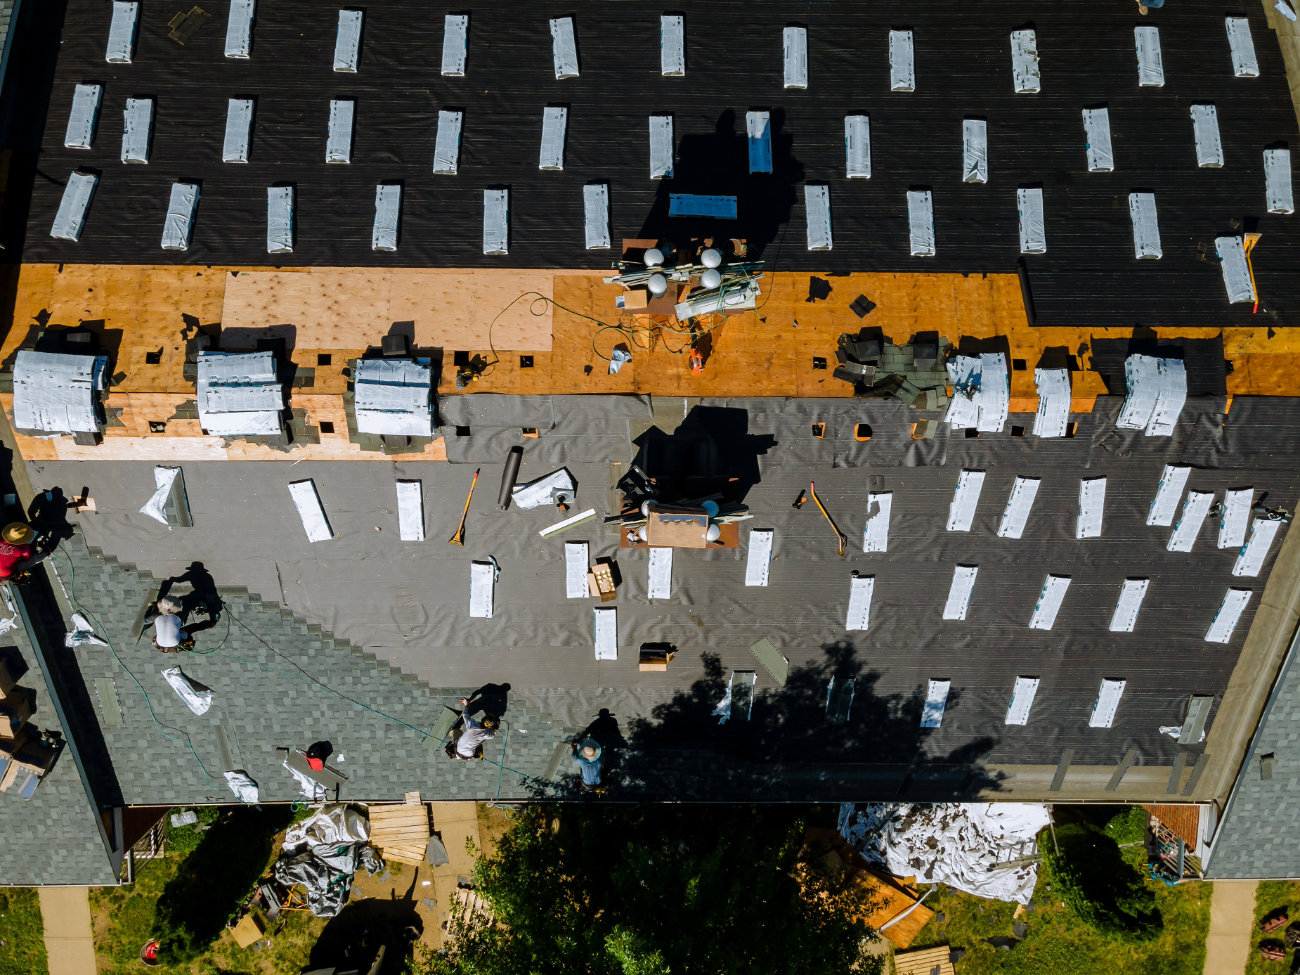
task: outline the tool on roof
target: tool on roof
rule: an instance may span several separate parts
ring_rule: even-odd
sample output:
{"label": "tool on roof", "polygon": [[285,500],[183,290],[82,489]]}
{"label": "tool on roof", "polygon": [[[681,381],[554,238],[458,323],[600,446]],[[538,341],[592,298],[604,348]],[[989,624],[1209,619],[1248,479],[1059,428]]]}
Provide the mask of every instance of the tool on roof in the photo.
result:
{"label": "tool on roof", "polygon": [[800,509],[806,501],[806,491],[801,490],[797,498],[792,504],[792,508],[796,510]]}
{"label": "tool on roof", "polygon": [[1258,297],[1259,292],[1256,287],[1250,255],[1253,248],[1260,239],[1262,235],[1258,233],[1246,233],[1244,236],[1244,250],[1248,269],[1250,276],[1252,290],[1255,292],[1256,298],[1253,307],[1252,314],[1257,313],[1259,304]]}
{"label": "tool on roof", "polygon": [[476,469],[458,528],[456,532],[450,540],[449,538],[449,543],[463,546],[465,523],[469,508],[476,485],[479,474],[479,469]]}
{"label": "tool on roof", "polygon": [[847,537],[838,527],[815,491],[815,483],[810,483],[809,494],[836,534],[838,541],[838,553],[840,557],[846,557],[848,541]]}
{"label": "tool on roof", "polygon": [[509,450],[503,470],[501,485],[498,498],[498,506],[501,511],[508,510],[518,475],[523,453],[523,446],[516,445]]}

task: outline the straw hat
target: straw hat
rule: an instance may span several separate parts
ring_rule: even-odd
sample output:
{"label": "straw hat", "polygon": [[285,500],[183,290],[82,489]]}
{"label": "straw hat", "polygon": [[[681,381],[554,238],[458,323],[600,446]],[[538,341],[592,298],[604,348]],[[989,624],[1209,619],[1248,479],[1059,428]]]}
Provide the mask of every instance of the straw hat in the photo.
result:
{"label": "straw hat", "polygon": [[178,615],[183,607],[180,601],[168,596],[163,596],[157,602],[157,608],[160,614],[167,615]]}
{"label": "straw hat", "polygon": [[36,534],[29,524],[14,522],[4,527],[0,534],[4,541],[13,544],[26,544],[33,540]]}
{"label": "straw hat", "polygon": [[595,740],[588,738],[582,744],[580,751],[581,755],[588,761],[594,761],[601,755],[601,747]]}

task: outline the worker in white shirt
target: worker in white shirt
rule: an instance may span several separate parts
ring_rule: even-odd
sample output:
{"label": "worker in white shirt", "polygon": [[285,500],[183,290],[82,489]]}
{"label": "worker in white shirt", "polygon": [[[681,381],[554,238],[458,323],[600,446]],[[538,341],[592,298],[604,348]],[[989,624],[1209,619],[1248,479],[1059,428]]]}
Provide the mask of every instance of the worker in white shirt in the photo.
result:
{"label": "worker in white shirt", "polygon": [[194,640],[181,626],[180,614],[182,607],[180,602],[170,597],[161,597],[154,606],[157,616],[153,619],[155,630],[153,641],[155,648],[164,653],[174,653],[194,648]]}
{"label": "worker in white shirt", "polygon": [[[495,737],[496,730],[499,726],[499,721],[495,715],[484,713],[479,721],[466,712],[462,716],[464,728],[456,742],[453,757],[462,760],[469,760],[476,757],[482,758],[482,747],[485,742]],[[458,702],[464,707],[468,707],[469,699],[461,698]]]}

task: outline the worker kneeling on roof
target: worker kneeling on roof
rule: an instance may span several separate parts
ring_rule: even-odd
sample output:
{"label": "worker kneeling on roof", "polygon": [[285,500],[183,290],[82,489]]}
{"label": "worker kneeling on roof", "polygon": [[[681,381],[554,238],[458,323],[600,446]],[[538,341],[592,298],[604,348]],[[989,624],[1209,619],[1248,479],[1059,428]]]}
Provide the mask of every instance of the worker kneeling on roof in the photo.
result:
{"label": "worker kneeling on roof", "polygon": [[194,641],[182,627],[179,615],[182,608],[180,602],[170,597],[161,597],[155,605],[156,615],[154,619],[155,634],[152,639],[155,648],[164,653],[173,653],[194,648]]}
{"label": "worker kneeling on roof", "polygon": [[[483,746],[486,741],[495,737],[495,732],[499,725],[499,720],[495,715],[484,713],[481,719],[476,721],[467,711],[462,714],[463,726],[453,740],[446,745],[447,756],[461,760],[467,760],[483,757]],[[469,700],[461,697],[460,704],[468,709]]]}

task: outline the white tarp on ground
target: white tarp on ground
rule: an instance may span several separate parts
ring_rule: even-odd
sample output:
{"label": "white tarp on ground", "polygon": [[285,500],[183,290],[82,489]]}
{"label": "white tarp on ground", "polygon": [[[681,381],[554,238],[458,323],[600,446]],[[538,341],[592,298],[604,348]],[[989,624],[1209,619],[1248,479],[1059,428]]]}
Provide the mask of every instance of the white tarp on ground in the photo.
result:
{"label": "white tarp on ground", "polygon": [[1016,858],[1023,843],[1026,856],[1037,834],[1049,824],[1047,809],[1042,804],[1000,803],[948,803],[926,804],[890,803],[841,804],[838,830],[868,862],[882,865],[896,876],[916,876],[918,884],[943,883],[976,896],[1028,904],[1037,880],[1036,864],[996,869],[995,864]]}

